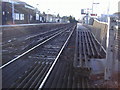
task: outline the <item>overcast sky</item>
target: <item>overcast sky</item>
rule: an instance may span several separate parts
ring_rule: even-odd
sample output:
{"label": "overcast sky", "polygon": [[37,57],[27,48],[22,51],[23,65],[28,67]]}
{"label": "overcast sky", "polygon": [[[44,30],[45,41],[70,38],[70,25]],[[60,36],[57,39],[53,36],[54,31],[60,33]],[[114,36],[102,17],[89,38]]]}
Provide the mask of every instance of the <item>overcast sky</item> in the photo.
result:
{"label": "overcast sky", "polygon": [[[93,2],[96,3],[101,3],[97,5],[94,4],[94,13],[97,13],[99,15],[103,13],[106,14],[107,12],[108,6],[110,10],[109,11],[110,15],[111,14],[118,11],[118,1],[120,1],[120,0],[20,0],[26,2],[31,5],[38,8],[41,12],[45,11],[47,13],[56,14],[57,16],[58,12],[61,16],[66,15],[73,15],[77,19],[81,17],[81,9],[92,8],[92,4]],[[38,4],[40,5],[37,5]]]}

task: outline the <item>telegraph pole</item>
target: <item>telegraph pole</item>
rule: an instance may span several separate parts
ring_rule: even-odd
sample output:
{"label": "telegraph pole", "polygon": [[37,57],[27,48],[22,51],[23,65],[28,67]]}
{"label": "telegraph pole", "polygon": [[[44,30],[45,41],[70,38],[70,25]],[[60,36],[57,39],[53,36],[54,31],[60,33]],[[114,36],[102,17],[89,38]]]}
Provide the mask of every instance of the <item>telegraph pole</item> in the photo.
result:
{"label": "telegraph pole", "polygon": [[115,19],[113,17],[109,17],[108,20],[108,24],[107,37],[107,47],[106,60],[106,64],[104,65],[106,65],[105,69],[105,73],[104,78],[106,80],[111,80],[112,76],[112,74],[114,63],[114,53],[115,39],[115,26],[114,28],[115,24]]}

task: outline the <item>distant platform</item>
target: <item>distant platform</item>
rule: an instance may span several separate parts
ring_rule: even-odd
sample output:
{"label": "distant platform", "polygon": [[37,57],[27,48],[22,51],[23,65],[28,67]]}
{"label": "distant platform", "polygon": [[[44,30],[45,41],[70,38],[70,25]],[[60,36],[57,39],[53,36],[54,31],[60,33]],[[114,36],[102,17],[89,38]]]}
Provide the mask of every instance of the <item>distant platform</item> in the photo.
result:
{"label": "distant platform", "polygon": [[34,24],[21,24],[9,25],[0,25],[0,27],[10,27],[23,26],[30,26],[37,25],[41,25],[54,24],[66,24],[64,23],[36,23]]}

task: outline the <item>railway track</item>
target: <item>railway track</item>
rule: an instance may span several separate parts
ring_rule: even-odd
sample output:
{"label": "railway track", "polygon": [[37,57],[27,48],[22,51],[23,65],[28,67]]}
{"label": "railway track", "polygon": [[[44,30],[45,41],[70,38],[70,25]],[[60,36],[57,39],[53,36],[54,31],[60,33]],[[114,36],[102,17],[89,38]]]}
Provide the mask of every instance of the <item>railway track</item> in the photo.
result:
{"label": "railway track", "polygon": [[[69,42],[68,43],[68,44],[60,57],[53,70],[48,78],[44,84],[45,85],[40,85],[40,86],[38,90],[43,89],[43,90],[46,89],[76,89],[89,90],[89,88],[91,89],[92,87],[92,90],[95,90],[99,88],[99,87],[97,88],[93,86],[93,88],[91,85],[89,81],[89,78],[85,76],[81,76],[80,74],[82,73],[78,74],[78,73],[75,69],[73,65],[74,61],[74,54],[73,54],[75,51],[75,40],[74,40],[76,36],[76,32],[75,30],[71,37]],[[68,57],[66,56],[69,55]]]}
{"label": "railway track", "polygon": [[[38,88],[40,84],[41,82],[42,84],[44,77],[47,75],[45,74],[50,74],[50,73],[57,61],[63,50],[72,34],[76,25],[70,25],[70,26],[63,29],[57,32],[53,35],[45,40],[34,47],[30,49],[26,52],[22,54],[16,58],[0,67],[2,70],[3,68],[3,80],[8,81],[8,84],[7,82],[3,82],[3,87],[20,88],[29,88],[27,87],[34,88]],[[19,72],[17,71],[20,70]],[[16,66],[17,65],[19,66]]]}
{"label": "railway track", "polygon": [[[31,50],[29,51],[33,53],[26,53],[24,57],[17,58],[21,59],[16,61],[17,63],[21,63],[20,68],[19,66],[17,67],[21,69],[15,69],[15,68],[12,70],[7,68],[16,67],[15,66],[15,61],[13,66],[12,63],[10,65],[3,67],[4,73],[5,73],[10,70],[10,72],[16,70],[16,71],[22,69],[20,73],[16,72],[12,72],[12,73],[9,77],[5,79],[4,80],[4,81],[8,80],[10,83],[10,84],[3,83],[9,86],[9,89],[27,88],[28,89],[36,89],[41,90],[39,89],[58,88],[68,88],[66,89],[72,88],[87,89],[92,88],[92,90],[100,89],[100,87],[92,85],[91,84],[89,79],[90,71],[91,73],[91,68],[89,65],[90,60],[91,62],[91,58],[104,58],[104,57],[99,50],[100,47],[99,46],[92,35],[88,30],[83,30],[75,29],[76,25],[71,25],[71,26],[67,28],[62,32],[51,39],[46,42],[48,43],[40,44],[41,48],[40,49],[38,44],[38,47],[34,48],[34,50]],[[17,74],[18,75],[13,77],[16,79],[14,79],[10,76],[15,75],[13,74]],[[22,64],[23,60],[24,62],[28,60],[23,66]],[[14,81],[11,82],[11,80],[14,80]],[[75,54],[75,55],[73,54],[74,52]],[[10,79],[9,79],[10,77],[12,78]],[[21,61],[19,60],[22,60],[22,62]],[[6,67],[7,69],[5,70]],[[76,37],[76,41],[75,39]],[[21,72],[21,76],[20,74]]]}
{"label": "railway track", "polygon": [[35,34],[31,36],[27,37],[23,37],[18,39],[13,42],[8,43],[2,46],[3,48],[2,53],[3,51],[3,58],[2,63],[4,64],[11,60],[12,59],[18,56],[27,50],[28,50],[33,47],[39,43],[43,41],[47,38],[48,38],[58,32],[62,29],[63,29],[69,26],[67,23],[66,25],[64,25],[61,27],[60,27],[53,29],[50,30],[45,32],[46,31],[42,32],[41,32],[37,34]]}
{"label": "railway track", "polygon": [[[64,44],[63,47],[65,47],[66,46],[65,50],[64,49],[63,53],[57,55],[59,55],[59,60],[57,57],[56,61],[57,59],[56,63],[55,61],[47,60],[36,61],[32,67],[26,72],[25,73],[21,78],[17,79],[17,81],[13,84],[12,84],[10,88],[25,88],[30,89],[34,88],[35,89],[39,89],[37,90],[44,88],[42,89],[51,88],[81,88],[83,89],[90,88],[89,79],[86,77],[82,77],[78,76],[78,75],[74,69],[73,64],[74,61],[73,60],[74,57],[73,52],[71,54],[72,56],[68,58],[66,58],[67,54],[70,54],[71,51],[69,50],[73,49],[71,50],[75,51],[73,50],[74,48],[69,49],[71,48],[68,47],[74,46],[74,38],[72,33],[71,32],[72,38],[72,45],[70,46],[71,42],[69,43]],[[70,36],[69,39],[71,40]],[[74,34],[75,36],[75,31]],[[67,44],[67,47],[66,45]]]}

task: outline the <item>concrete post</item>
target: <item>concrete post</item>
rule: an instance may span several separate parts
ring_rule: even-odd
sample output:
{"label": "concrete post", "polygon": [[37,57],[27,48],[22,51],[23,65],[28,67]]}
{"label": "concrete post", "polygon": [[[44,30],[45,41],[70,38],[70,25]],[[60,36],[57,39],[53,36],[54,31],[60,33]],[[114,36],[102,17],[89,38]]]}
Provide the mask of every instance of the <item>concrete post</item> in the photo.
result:
{"label": "concrete post", "polygon": [[106,65],[105,69],[105,73],[104,78],[106,80],[111,80],[113,68],[114,60],[114,53],[115,39],[115,30],[114,25],[115,27],[115,21],[113,17],[109,17],[111,18],[108,18],[108,24],[107,37],[107,49],[106,60],[106,64],[104,65]]}
{"label": "concrete post", "polygon": [[12,1],[12,14],[13,24],[15,24],[14,19],[15,19],[14,8],[14,1]]}

